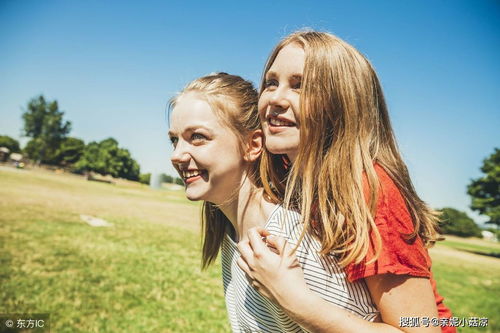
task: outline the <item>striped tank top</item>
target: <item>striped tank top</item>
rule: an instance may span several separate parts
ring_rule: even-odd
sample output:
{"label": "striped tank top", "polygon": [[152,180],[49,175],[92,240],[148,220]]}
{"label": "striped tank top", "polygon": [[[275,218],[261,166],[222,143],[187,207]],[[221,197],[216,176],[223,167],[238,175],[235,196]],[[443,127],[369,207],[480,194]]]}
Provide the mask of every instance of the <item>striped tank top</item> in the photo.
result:
{"label": "striped tank top", "polygon": [[[233,332],[305,332],[307,331],[291,319],[282,309],[260,294],[250,285],[243,272],[237,264],[237,260],[240,256],[237,246],[230,236],[226,234],[221,251],[223,284],[227,311]],[[344,271],[338,264],[334,255],[320,256],[319,252],[321,248],[319,241],[307,233],[298,248],[296,254],[304,273],[305,280],[310,289],[325,300],[348,311],[368,321],[372,321],[378,316],[378,311],[373,303],[367,287],[363,279],[350,284]],[[265,227],[271,234],[285,238],[291,245],[295,246],[302,230],[299,214],[285,209],[281,206],[277,206],[271,214]]]}

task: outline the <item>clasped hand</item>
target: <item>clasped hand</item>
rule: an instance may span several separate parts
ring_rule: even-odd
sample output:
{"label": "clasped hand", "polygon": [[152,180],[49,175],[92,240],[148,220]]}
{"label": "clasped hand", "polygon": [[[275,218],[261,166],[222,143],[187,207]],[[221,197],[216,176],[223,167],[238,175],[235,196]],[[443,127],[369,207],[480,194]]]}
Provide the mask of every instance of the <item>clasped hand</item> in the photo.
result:
{"label": "clasped hand", "polygon": [[251,284],[259,293],[268,298],[276,304],[283,306],[290,301],[297,299],[298,293],[304,293],[309,290],[305,282],[304,275],[294,251],[294,247],[285,240],[284,238],[272,235],[266,230],[261,228],[256,227],[248,230],[248,238],[239,242],[238,246],[241,256],[238,260],[238,265],[246,274]]}

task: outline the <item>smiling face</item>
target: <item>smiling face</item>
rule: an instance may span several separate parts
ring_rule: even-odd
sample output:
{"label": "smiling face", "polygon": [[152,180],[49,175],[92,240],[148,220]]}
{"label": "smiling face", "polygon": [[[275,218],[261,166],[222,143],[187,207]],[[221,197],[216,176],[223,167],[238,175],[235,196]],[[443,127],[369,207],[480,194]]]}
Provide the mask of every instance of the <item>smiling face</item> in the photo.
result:
{"label": "smiling face", "polygon": [[272,154],[286,154],[293,161],[297,153],[300,137],[298,115],[299,115],[300,91],[305,59],[304,49],[297,44],[292,43],[284,47],[280,50],[271,66],[265,75],[265,81],[264,88],[260,96],[258,107],[264,133],[266,140],[266,147]]}
{"label": "smiling face", "polygon": [[239,186],[245,171],[245,163],[240,146],[240,141],[233,131],[221,122],[208,103],[204,100],[200,94],[188,93],[179,98],[176,103],[171,115],[171,127],[169,131],[169,135],[174,147],[174,151],[171,157],[172,163],[184,181],[186,188],[186,195],[189,200],[203,200],[218,204],[228,201]]}

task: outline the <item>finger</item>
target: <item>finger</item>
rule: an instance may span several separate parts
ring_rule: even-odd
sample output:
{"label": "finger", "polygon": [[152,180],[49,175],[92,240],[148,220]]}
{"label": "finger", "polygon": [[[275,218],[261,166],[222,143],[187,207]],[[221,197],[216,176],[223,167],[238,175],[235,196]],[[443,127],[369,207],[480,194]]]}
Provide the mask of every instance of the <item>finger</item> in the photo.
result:
{"label": "finger", "polygon": [[257,232],[260,236],[263,242],[266,242],[266,237],[272,234],[267,230],[261,227],[255,227],[255,228]]}
{"label": "finger", "polygon": [[237,246],[240,253],[241,257],[246,263],[249,267],[254,265],[253,264],[254,252],[248,240],[243,240],[238,243]]}
{"label": "finger", "polygon": [[242,271],[244,272],[245,276],[245,277],[251,286],[254,280],[251,273],[250,269],[246,262],[241,258],[243,257],[239,257],[237,260],[237,264]]}
{"label": "finger", "polygon": [[277,305],[279,304],[272,298],[272,297],[268,292],[264,285],[259,282],[256,280],[252,280],[250,284],[254,290],[258,292],[258,293]]}
{"label": "finger", "polygon": [[266,237],[270,235],[271,235],[269,231],[261,227],[256,227],[257,232],[259,233],[261,237]]}
{"label": "finger", "polygon": [[250,228],[247,232],[249,242],[251,247],[253,251],[254,256],[258,257],[263,254],[268,250],[268,249],[263,240],[256,227],[252,228]]}
{"label": "finger", "polygon": [[269,250],[270,250],[274,253],[278,255],[280,254],[278,250],[279,249],[277,249],[272,245],[266,242],[266,244]]}
{"label": "finger", "polygon": [[266,243],[270,246],[274,248],[278,253],[279,254],[287,253],[287,240],[283,238],[278,236],[271,235],[266,238]]}
{"label": "finger", "polygon": [[249,278],[249,281],[250,283],[252,279],[250,267],[248,265],[242,257],[239,257],[237,260],[237,264],[242,271],[247,275],[247,278]]}
{"label": "finger", "polygon": [[252,279],[253,280],[249,281],[252,287],[257,291],[259,291],[261,289],[262,285],[256,280]]}

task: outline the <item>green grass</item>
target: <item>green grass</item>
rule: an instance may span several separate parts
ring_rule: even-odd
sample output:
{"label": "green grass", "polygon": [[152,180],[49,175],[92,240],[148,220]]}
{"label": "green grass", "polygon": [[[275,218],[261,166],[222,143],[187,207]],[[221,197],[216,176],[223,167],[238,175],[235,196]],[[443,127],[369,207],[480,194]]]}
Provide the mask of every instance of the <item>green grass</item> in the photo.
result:
{"label": "green grass", "polygon": [[[43,171],[11,170],[0,167],[0,313],[38,312],[51,314],[52,332],[229,332],[229,327],[224,304],[219,262],[204,273],[200,271],[199,232],[200,204],[187,201],[182,191],[156,190],[131,182],[120,182],[114,185],[86,181],[80,177],[65,174],[61,175]],[[498,317],[500,310],[500,259],[471,252],[497,253],[500,245],[477,240],[468,240],[451,237],[431,250],[434,275],[446,303],[458,317],[488,317],[490,322],[487,328],[462,328],[460,332],[500,332]],[[100,217],[114,224],[112,228],[93,228],[79,220],[80,213]]]}
{"label": "green grass", "polygon": [[471,243],[466,240],[461,240],[454,237],[452,241],[447,239],[440,244],[442,244],[455,249],[482,255],[500,258],[500,245],[496,243],[490,243],[484,242],[484,244]]}
{"label": "green grass", "polygon": [[[119,186],[87,182],[80,178],[37,172],[13,172],[0,170],[0,211],[0,313],[38,312],[51,313],[52,332],[220,332],[229,331],[223,298],[219,264],[205,272],[200,272],[199,235],[192,230],[197,228],[199,206],[185,201],[182,192],[152,191],[146,187],[127,184]],[[181,202],[174,206],[176,219],[159,223],[161,213],[142,210],[142,217],[134,208],[119,206],[120,201],[125,205],[130,198],[141,207],[170,209],[168,201]],[[79,213],[90,214],[100,211],[108,221],[115,225],[111,228],[93,228],[79,221]],[[96,200],[84,203],[77,198],[80,193],[84,197],[94,196]],[[107,207],[114,203],[119,207]]]}
{"label": "green grass", "polygon": [[445,303],[452,311],[454,316],[461,318],[478,317],[485,317],[489,319],[489,324],[487,328],[462,328],[460,332],[500,332],[500,324],[498,320],[500,312],[500,301],[498,296],[500,295],[500,259],[455,250],[447,247],[447,245],[438,245],[430,251],[433,261],[433,273],[436,280],[439,293],[445,297]]}

